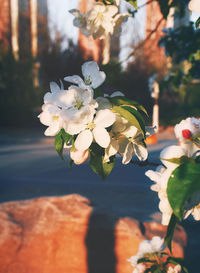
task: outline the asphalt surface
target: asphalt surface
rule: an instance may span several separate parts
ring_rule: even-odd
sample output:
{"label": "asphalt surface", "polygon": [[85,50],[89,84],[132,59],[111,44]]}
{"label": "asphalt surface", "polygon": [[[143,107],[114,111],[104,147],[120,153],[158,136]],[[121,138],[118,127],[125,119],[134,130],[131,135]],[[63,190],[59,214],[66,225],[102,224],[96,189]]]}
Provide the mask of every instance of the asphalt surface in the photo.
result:
{"label": "asphalt surface", "polygon": [[[66,152],[64,163],[57,155],[51,139],[44,138],[41,132],[27,131],[25,132],[5,132],[0,135],[0,202],[4,202],[29,199],[44,196],[57,196],[75,193],[81,194],[89,199],[95,207],[99,209],[120,218],[129,216],[137,219],[140,221],[150,221],[158,212],[158,199],[156,194],[150,190],[151,181],[143,174],[146,170],[156,168],[151,166],[143,167],[131,164],[127,165],[122,165],[119,157],[114,169],[108,178],[104,181],[91,171],[87,163],[79,166],[74,166],[69,170],[67,166],[69,160]],[[188,233],[189,243],[186,252],[186,258],[190,269],[190,273],[199,273],[198,264],[198,258],[200,258],[200,248],[199,233],[200,225],[190,219],[185,221],[183,225]],[[149,146],[149,162],[159,163],[158,157],[161,149],[165,147],[176,143],[175,139],[161,139],[157,145]]]}

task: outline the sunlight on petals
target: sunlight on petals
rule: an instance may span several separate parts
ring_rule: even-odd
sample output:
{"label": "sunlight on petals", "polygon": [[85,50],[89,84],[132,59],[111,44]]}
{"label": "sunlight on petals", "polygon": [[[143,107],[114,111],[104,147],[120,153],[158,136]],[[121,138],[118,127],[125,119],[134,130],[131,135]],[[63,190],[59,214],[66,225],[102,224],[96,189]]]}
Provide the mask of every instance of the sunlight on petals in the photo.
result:
{"label": "sunlight on petals", "polygon": [[91,144],[93,140],[93,136],[91,131],[89,129],[85,129],[87,130],[82,131],[77,137],[74,144],[77,150],[83,151],[88,149]]}
{"label": "sunlight on petals", "polygon": [[110,136],[108,132],[107,132],[105,128],[97,126],[97,127],[94,128],[93,133],[95,141],[102,147],[105,148],[107,148],[110,142]]}

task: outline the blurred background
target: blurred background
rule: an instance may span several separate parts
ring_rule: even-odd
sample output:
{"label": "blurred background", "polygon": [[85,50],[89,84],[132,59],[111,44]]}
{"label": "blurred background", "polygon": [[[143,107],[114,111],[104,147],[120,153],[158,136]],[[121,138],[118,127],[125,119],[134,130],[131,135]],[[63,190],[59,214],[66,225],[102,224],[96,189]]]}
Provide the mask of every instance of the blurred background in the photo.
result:
{"label": "blurred background", "polygon": [[49,89],[49,82],[62,80],[64,76],[76,74],[80,74],[81,64],[86,60],[93,59],[100,64],[104,63],[103,68],[107,75],[106,83],[103,87],[106,93],[120,90],[130,97],[138,101],[145,106],[151,116],[154,101],[148,89],[148,79],[155,75],[160,87],[159,103],[160,107],[160,123],[165,126],[173,124],[185,117],[199,114],[200,104],[199,98],[200,94],[199,82],[200,66],[200,54],[199,50],[200,34],[195,28],[193,23],[198,14],[191,14],[187,8],[188,1],[183,0],[179,11],[177,8],[165,16],[163,10],[159,5],[159,1],[139,1],[140,8],[136,10],[127,3],[122,1],[120,9],[124,12],[129,11],[132,15],[124,25],[120,36],[112,37],[110,41],[109,58],[109,64],[105,64],[103,53],[105,45],[102,41],[84,37],[73,24],[73,17],[67,10],[77,8],[84,12],[91,6],[92,0],[67,1],[61,0],[56,1],[50,0],[0,0],[0,92],[1,96],[0,105],[0,127],[33,127],[40,126],[37,117],[43,102],[43,96]]}

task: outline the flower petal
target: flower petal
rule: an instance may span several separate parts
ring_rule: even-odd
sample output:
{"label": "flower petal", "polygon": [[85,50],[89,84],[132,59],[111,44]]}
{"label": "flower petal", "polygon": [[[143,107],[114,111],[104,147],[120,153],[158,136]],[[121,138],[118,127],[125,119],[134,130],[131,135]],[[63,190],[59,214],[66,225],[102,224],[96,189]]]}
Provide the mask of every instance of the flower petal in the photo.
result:
{"label": "flower petal", "polygon": [[116,139],[112,139],[109,145],[105,150],[104,162],[109,162],[109,158],[114,155],[118,152],[119,146],[118,141]]}
{"label": "flower petal", "polygon": [[59,123],[59,122],[56,121],[52,123],[46,130],[44,134],[47,136],[55,136],[60,131],[61,127]]}
{"label": "flower petal", "polygon": [[134,147],[134,151],[136,155],[140,161],[144,161],[146,160],[148,156],[148,152],[146,147],[142,145],[134,144],[133,147]]}
{"label": "flower petal", "polygon": [[123,157],[122,162],[124,164],[128,164],[131,160],[134,152],[133,145],[130,141],[126,147]]}
{"label": "flower petal", "polygon": [[106,128],[110,126],[114,123],[116,119],[116,115],[110,110],[109,109],[106,109],[98,111],[94,120],[94,122],[97,126]]}
{"label": "flower petal", "polygon": [[52,93],[57,92],[61,91],[60,90],[60,89],[59,85],[55,82],[50,82],[50,89]]}
{"label": "flower petal", "polygon": [[107,99],[103,97],[97,97],[96,100],[98,104],[98,110],[109,109],[111,108],[111,104],[108,99]]}
{"label": "flower petal", "polygon": [[96,88],[101,85],[104,81],[106,77],[105,73],[103,71],[99,71],[99,67],[97,63],[93,61],[89,61],[91,62],[87,62],[82,65],[82,73],[84,77],[85,81],[87,85],[91,85],[94,88]]}
{"label": "flower petal", "polygon": [[110,142],[110,136],[108,132],[107,132],[105,128],[97,126],[97,127],[94,128],[93,132],[94,138],[98,145],[99,144],[101,147],[106,148],[107,148]]}
{"label": "flower petal", "polygon": [[82,151],[87,150],[90,146],[93,140],[93,135],[91,131],[87,129],[87,130],[82,131],[77,137],[75,141],[75,145],[76,149]]}
{"label": "flower petal", "polygon": [[125,96],[122,92],[118,91],[113,92],[110,96],[111,97],[121,96]]}
{"label": "flower petal", "polygon": [[63,126],[66,132],[71,135],[75,135],[78,134],[85,129],[86,125],[85,127],[85,124],[76,122],[65,122]]}
{"label": "flower petal", "polygon": [[65,81],[70,82],[76,84],[81,88],[85,89],[85,84],[83,80],[82,80],[80,76],[76,75],[72,75],[74,76],[68,76],[64,78]]}

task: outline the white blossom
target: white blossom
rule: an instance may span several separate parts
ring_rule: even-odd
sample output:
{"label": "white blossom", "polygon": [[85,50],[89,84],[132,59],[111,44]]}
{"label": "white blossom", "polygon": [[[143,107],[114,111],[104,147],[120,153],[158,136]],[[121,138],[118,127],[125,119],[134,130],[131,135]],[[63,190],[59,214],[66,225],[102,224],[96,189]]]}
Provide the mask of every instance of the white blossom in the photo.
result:
{"label": "white blossom", "polygon": [[146,146],[144,142],[144,138],[142,134],[136,127],[132,126],[131,126],[122,134],[126,136],[128,140],[127,144],[123,153],[123,157],[122,162],[124,164],[128,164],[131,160],[134,154],[138,157],[139,160],[144,161],[146,160],[148,156],[148,152]]}
{"label": "white blossom", "polygon": [[199,0],[192,0],[189,2],[188,9],[191,10],[192,12],[196,12],[199,13],[200,11],[200,4]]}
{"label": "white blossom", "polygon": [[78,165],[82,164],[88,159],[89,155],[89,150],[80,151],[75,149],[76,150],[71,149],[70,154],[71,159],[73,160],[76,165]]}
{"label": "white blossom", "polygon": [[68,90],[67,89],[63,95],[62,93],[58,100],[60,101],[59,106],[63,107],[64,109],[63,114],[63,118],[67,121],[75,121],[80,120],[80,117],[89,109],[90,109],[92,113],[96,107],[97,108],[98,107],[98,103],[93,99],[93,93],[89,90],[84,90],[76,86],[70,86]]}
{"label": "white blossom", "polygon": [[42,113],[38,116],[40,120],[40,122],[48,127],[46,130],[44,134],[47,136],[55,136],[63,127],[63,120],[61,117],[61,111],[57,106],[50,104],[44,104],[42,107]]}
{"label": "white blossom", "polygon": [[73,9],[69,10],[70,13],[75,16],[74,20],[73,21],[73,25],[81,29],[81,32],[87,37],[91,35],[92,34],[88,31],[87,26],[87,22],[85,14],[81,13],[78,9]]}
{"label": "white blossom", "polygon": [[200,149],[200,119],[194,118],[195,117],[190,117],[186,119],[181,121],[180,123],[176,125],[174,129],[176,137],[177,137],[180,142],[180,145],[187,151],[187,155],[190,156],[191,156]]}
{"label": "white blossom", "polygon": [[88,149],[93,141],[94,140],[95,140],[97,144],[104,148],[107,148],[110,142],[110,136],[106,129],[106,128],[111,126],[115,121],[115,115],[112,111],[108,109],[104,109],[97,112],[96,117],[90,122],[86,124],[85,125],[85,129],[80,132],[75,141],[75,146],[77,150],[81,150],[82,151]]}
{"label": "white blossom", "polygon": [[[159,237],[160,236],[155,236],[151,239],[153,240],[145,240],[140,243],[139,248],[139,249],[136,255],[133,256],[126,260],[134,267],[134,271],[132,272],[137,273],[144,272],[145,268],[145,265],[141,263],[137,263],[139,259],[145,257],[146,254],[149,254],[159,252],[165,249],[164,239]],[[143,266],[140,266],[141,265]]]}
{"label": "white blossom", "polygon": [[174,266],[176,267],[170,267],[172,266],[169,267],[167,273],[180,273],[181,271],[181,266],[179,265]]}
{"label": "white blossom", "polygon": [[146,266],[142,263],[138,264],[137,265],[134,269],[132,273],[142,273],[146,270]]}
{"label": "white blossom", "polygon": [[105,5],[101,2],[97,2],[90,11],[87,12],[86,17],[87,22],[87,26],[94,39],[99,38],[99,39],[103,39],[114,32],[114,27],[115,23],[113,19],[114,15],[118,14],[118,7],[114,5]]}
{"label": "white blossom", "polygon": [[84,63],[82,66],[82,72],[84,79],[84,80],[79,76],[78,75],[70,76],[65,77],[64,80],[78,85],[79,87],[83,89],[96,88],[100,86],[104,81],[106,77],[105,73],[104,72],[99,70],[99,67],[97,63],[93,61],[91,61]]}

